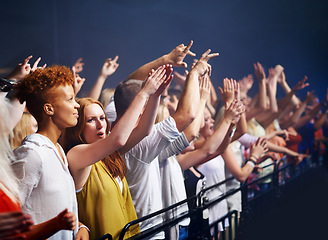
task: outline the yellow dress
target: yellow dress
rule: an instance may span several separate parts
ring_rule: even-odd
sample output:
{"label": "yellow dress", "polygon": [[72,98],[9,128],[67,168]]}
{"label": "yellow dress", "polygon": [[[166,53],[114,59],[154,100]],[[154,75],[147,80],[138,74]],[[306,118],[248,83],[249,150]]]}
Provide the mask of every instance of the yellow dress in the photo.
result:
{"label": "yellow dress", "polygon": [[[89,176],[86,183],[81,191],[77,193],[79,221],[89,227],[90,231],[90,239],[96,239],[108,233],[112,235],[113,239],[118,239],[121,231],[126,224],[131,221],[137,219],[137,217],[130,193],[125,176],[123,179],[123,191],[122,194],[118,182],[111,175],[101,160],[93,165]],[[129,228],[129,231],[125,234],[125,238],[128,238],[141,231],[138,224]]]}

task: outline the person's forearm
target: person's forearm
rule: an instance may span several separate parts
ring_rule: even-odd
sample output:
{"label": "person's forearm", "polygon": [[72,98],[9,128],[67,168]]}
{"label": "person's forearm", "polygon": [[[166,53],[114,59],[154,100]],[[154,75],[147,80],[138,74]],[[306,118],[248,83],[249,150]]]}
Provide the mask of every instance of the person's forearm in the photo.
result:
{"label": "person's forearm", "polygon": [[327,118],[327,111],[323,113],[322,113],[318,120],[316,122],[315,120],[314,127],[315,131],[319,130],[323,125],[325,121]]}
{"label": "person's forearm", "polygon": [[269,150],[274,152],[281,153],[282,153],[289,156],[296,157],[299,155],[298,153],[291,150],[285,147],[279,146],[273,143],[269,142],[267,142],[267,146]]}
{"label": "person's forearm", "polygon": [[[284,91],[286,95],[290,93],[292,90],[286,81],[282,81],[280,84]],[[298,98],[294,95],[292,95],[291,100],[294,105],[296,105],[300,102]]]}
{"label": "person's forearm", "polygon": [[243,135],[246,133],[247,133],[247,128],[246,113],[243,113],[240,118],[239,122],[237,124],[236,131],[234,135],[231,140],[231,142],[232,142],[238,139]]}
{"label": "person's forearm", "polygon": [[152,69],[156,69],[160,66],[161,66],[165,64],[170,64],[168,60],[167,55],[164,55],[159,58],[152,61],[142,66],[132,73],[127,77],[127,80],[130,79],[142,80],[143,81],[147,78],[149,73]]}
{"label": "person's forearm", "polygon": [[89,97],[94,99],[97,100],[99,99],[103,86],[107,78],[108,77],[102,76],[104,75],[99,75],[95,83],[90,91],[89,96]]}
{"label": "person's forearm", "polygon": [[266,96],[267,98],[267,91],[265,82],[265,78],[264,78],[260,80],[259,81],[259,89],[258,94],[259,98],[258,101],[257,106],[263,110],[265,110],[267,106],[266,101],[267,101]]}
{"label": "person's forearm", "polygon": [[194,120],[197,115],[197,113],[199,106],[200,95],[199,94],[199,83],[198,79],[199,75],[193,71],[191,71],[188,75],[185,83],[185,87],[182,92],[178,104],[177,110],[172,116],[176,123],[177,127],[177,129],[181,132]]}
{"label": "person's forearm", "polygon": [[210,104],[214,107],[216,107],[217,101],[217,95],[214,87],[212,83],[212,81],[210,81],[211,87],[210,100]]}
{"label": "person's forearm", "polygon": [[149,99],[147,103],[144,111],[139,121],[139,123],[137,127],[133,130],[127,142],[123,147],[119,149],[119,152],[123,155],[150,133],[155,121],[156,116],[159,103],[160,99],[160,96],[156,96],[152,95]]}
{"label": "person's forearm", "polygon": [[25,235],[27,240],[43,240],[48,238],[57,232],[61,230],[62,229],[59,229],[56,218],[54,218],[42,223],[37,225],[33,225],[31,226],[31,230],[23,234]]}
{"label": "person's forearm", "polygon": [[202,99],[200,100],[199,109],[197,115],[193,122],[184,130],[184,133],[188,141],[191,142],[196,137],[199,132],[200,128],[204,118],[204,113],[206,102],[206,100]]}

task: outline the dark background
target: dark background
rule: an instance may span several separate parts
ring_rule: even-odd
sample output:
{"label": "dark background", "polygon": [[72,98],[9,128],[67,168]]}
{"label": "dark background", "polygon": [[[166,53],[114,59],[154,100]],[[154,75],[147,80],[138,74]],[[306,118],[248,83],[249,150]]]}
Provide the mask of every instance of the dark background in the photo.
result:
{"label": "dark background", "polygon": [[[106,82],[105,87],[113,87],[141,65],[169,52],[180,43],[186,44],[192,39],[194,43],[192,49],[198,56],[210,47],[213,52],[219,52],[220,56],[210,61],[213,67],[212,79],[216,87],[221,86],[223,77],[231,77],[238,80],[250,73],[254,73],[253,62],[260,61],[266,70],[278,64],[284,66],[288,83],[293,86],[307,74],[310,86],[296,94],[303,99],[307,91],[314,90],[321,99],[325,96],[327,87],[328,54],[328,2],[323,0],[277,0],[273,1],[253,0],[218,0],[214,1],[208,0],[179,1],[167,0],[82,0],[78,1],[50,0],[35,0],[33,1],[1,1],[0,28],[1,26],[0,67],[2,76],[29,55],[33,55],[32,64],[37,57],[42,56],[41,64],[61,64],[70,66],[81,56],[86,66],[80,76],[87,79],[81,91],[86,92],[91,88],[106,58],[120,55],[118,71]],[[278,86],[278,97],[283,96],[283,90]],[[190,67],[193,59],[187,56],[186,61]],[[253,93],[258,89],[256,80],[253,89]],[[178,72],[183,73],[183,69],[175,68]]]}

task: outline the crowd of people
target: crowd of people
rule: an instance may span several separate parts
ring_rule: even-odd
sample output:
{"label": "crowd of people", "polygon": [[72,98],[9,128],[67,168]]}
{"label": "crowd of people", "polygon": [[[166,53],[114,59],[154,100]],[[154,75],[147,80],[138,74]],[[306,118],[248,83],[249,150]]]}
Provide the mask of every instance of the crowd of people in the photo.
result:
{"label": "crowd of people", "polygon": [[[71,67],[56,65],[39,67],[40,57],[30,66],[31,55],[18,65],[9,75],[1,78],[0,125],[1,152],[0,157],[0,239],[96,239],[108,233],[116,240],[127,223],[170,206],[196,194],[203,189],[233,176],[234,180],[211,190],[206,194],[209,200],[214,199],[239,186],[254,172],[264,175],[274,169],[262,167],[286,157],[287,161],[297,169],[319,148],[327,141],[327,123],[328,95],[319,101],[312,90],[303,101],[295,94],[309,85],[306,77],[291,88],[288,83],[282,65],[277,65],[265,71],[260,63],[254,63],[254,73],[258,82],[258,93],[252,97],[248,92],[253,86],[253,75],[249,74],[240,80],[226,78],[222,81],[211,78],[212,67],[208,62],[219,54],[206,50],[182,75],[172,69],[178,67],[187,69],[186,57],[197,56],[190,50],[194,42],[190,41],[188,45],[180,44],[170,52],[142,66],[132,73],[114,89],[103,89],[105,82],[119,68],[118,57],[106,59],[95,82],[87,97],[79,97],[79,91],[86,80],[81,76],[84,65],[81,58]],[[130,227],[125,239],[171,219],[196,207],[197,202],[189,202],[171,210]],[[183,220],[167,230],[156,234],[150,239],[191,239],[201,219],[193,217]],[[209,208],[209,223],[213,222],[232,210],[242,211],[240,193],[237,193]],[[286,95],[281,99],[277,99],[277,89],[280,84]],[[269,182],[261,181],[258,186],[264,189]],[[218,92],[211,81],[220,81]],[[223,232],[223,225],[219,223],[218,230]],[[212,230],[209,235],[216,234]]]}

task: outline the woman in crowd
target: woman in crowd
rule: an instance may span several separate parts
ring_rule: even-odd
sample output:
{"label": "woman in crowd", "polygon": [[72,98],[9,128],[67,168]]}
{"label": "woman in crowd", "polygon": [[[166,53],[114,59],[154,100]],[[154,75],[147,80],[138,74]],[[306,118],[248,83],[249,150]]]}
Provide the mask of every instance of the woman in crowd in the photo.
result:
{"label": "woman in crowd", "polygon": [[[58,143],[58,140],[65,128],[75,126],[77,123],[78,114],[77,110],[79,106],[75,100],[75,95],[73,87],[74,79],[74,74],[66,67],[57,65],[43,69],[37,69],[29,74],[20,82],[16,85],[17,97],[22,102],[26,101],[26,106],[28,110],[38,122],[38,130],[36,134],[33,134],[25,138],[21,146],[14,151],[16,158],[13,166],[16,174],[20,179],[20,189],[22,205],[22,210],[31,215],[34,221],[38,224],[42,223],[54,217],[59,213],[67,209],[77,217],[77,205],[74,182],[70,174],[66,157],[61,147]],[[79,227],[72,231],[59,231],[49,239],[67,240],[74,239],[89,239],[88,230],[80,222]],[[75,225],[78,224],[76,217]]]}
{"label": "woman in crowd", "polygon": [[[80,105],[78,125],[75,127],[67,129],[63,137],[64,144],[69,163],[69,167],[74,179],[77,191],[77,196],[79,207],[79,218],[90,227],[90,237],[94,239],[108,233],[115,239],[118,239],[121,230],[127,223],[137,218],[125,176],[126,167],[121,155],[122,154],[141,140],[149,126],[141,125],[135,126],[147,100],[148,103],[141,117],[141,122],[144,117],[146,122],[153,120],[157,109],[153,104],[158,102],[151,98],[159,98],[161,93],[171,81],[171,76],[172,70],[170,66],[161,66],[156,71],[152,71],[141,89],[132,102],[127,111],[123,116],[115,125],[108,136],[110,127],[103,108],[100,102],[90,98],[83,98],[78,101]],[[130,228],[126,237],[130,237],[140,231],[138,225]]]}
{"label": "woman in crowd", "polygon": [[10,164],[10,160],[14,158],[8,141],[9,125],[8,110],[9,104],[5,99],[0,99],[0,147],[1,145],[0,152],[0,239],[44,239],[49,237],[60,230],[73,230],[76,226],[76,218],[74,214],[66,209],[52,219],[37,225],[34,225],[30,215],[23,213],[20,206],[21,202],[18,180],[15,176]]}

